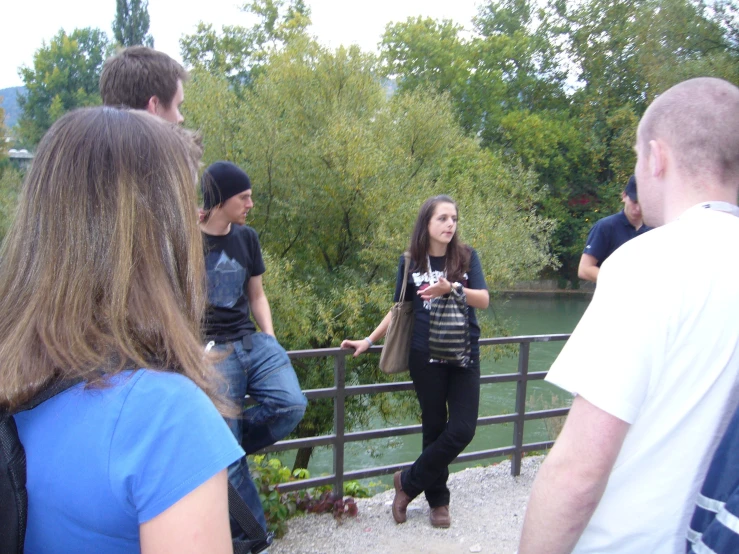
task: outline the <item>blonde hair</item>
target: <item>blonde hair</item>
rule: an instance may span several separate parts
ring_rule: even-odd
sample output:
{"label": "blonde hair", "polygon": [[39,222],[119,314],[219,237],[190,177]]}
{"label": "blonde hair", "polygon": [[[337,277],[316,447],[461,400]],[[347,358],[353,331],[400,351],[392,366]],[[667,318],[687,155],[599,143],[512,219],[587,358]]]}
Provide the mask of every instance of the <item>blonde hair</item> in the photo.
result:
{"label": "blonde hair", "polygon": [[230,408],[218,397],[218,375],[204,358],[199,326],[205,309],[205,274],[201,235],[195,217],[197,149],[190,138],[178,128],[145,113],[100,107],[74,111],[57,120],[42,140],[20,196],[15,221],[0,252],[0,405],[13,408],[31,397],[53,379],[82,378],[89,383],[99,383],[125,369],[147,368],[184,374],[204,390],[225,414]]}

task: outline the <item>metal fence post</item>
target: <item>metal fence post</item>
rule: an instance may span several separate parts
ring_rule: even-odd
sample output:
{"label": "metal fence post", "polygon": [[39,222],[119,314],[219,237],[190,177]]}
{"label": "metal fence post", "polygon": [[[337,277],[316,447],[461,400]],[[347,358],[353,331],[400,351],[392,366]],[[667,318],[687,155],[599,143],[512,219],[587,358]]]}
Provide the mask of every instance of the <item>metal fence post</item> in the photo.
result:
{"label": "metal fence post", "polygon": [[333,447],[333,469],[335,477],[334,484],[334,494],[343,497],[344,474],[345,436],[345,407],[346,361],[345,354],[334,355],[334,385],[336,389],[334,400],[334,409],[335,441]]}
{"label": "metal fence post", "polygon": [[511,473],[514,477],[520,475],[521,463],[523,454],[522,450],[524,431],[528,367],[530,344],[521,342],[519,346],[518,374],[515,409],[516,417],[514,424],[513,442],[514,452],[512,456],[511,469]]}

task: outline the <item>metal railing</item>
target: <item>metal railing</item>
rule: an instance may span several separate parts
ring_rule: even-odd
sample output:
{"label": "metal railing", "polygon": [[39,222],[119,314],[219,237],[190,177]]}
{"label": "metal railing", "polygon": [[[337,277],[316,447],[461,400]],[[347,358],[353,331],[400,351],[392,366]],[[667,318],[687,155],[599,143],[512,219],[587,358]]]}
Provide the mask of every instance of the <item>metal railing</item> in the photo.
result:
{"label": "metal railing", "polygon": [[[352,352],[339,348],[293,351],[287,352],[291,359],[334,357],[334,387],[303,391],[308,399],[334,398],[334,434],[280,441],[260,452],[274,452],[329,445],[333,447],[333,474],[280,484],[279,490],[286,492],[330,484],[335,491],[343,491],[345,481],[391,474],[398,470],[410,467],[412,462],[349,471],[345,471],[344,463],[345,445],[352,442],[422,433],[420,424],[354,432],[345,432],[345,399],[350,396],[413,390],[413,385],[410,381],[351,386],[346,387],[346,357]],[[527,421],[567,415],[569,408],[558,408],[526,412],[527,382],[544,379],[547,371],[529,373],[529,353],[531,343],[561,341],[567,340],[570,334],[555,334],[479,339],[479,346],[492,346],[510,344],[519,344],[518,368],[516,373],[480,376],[480,384],[517,382],[515,409],[513,413],[478,418],[477,426],[513,423],[513,440],[510,446],[464,453],[457,457],[453,463],[474,461],[511,455],[511,473],[515,476],[520,474],[521,462],[524,453],[552,447],[553,440],[524,444],[524,426]],[[383,346],[371,346],[367,352],[380,354]]]}

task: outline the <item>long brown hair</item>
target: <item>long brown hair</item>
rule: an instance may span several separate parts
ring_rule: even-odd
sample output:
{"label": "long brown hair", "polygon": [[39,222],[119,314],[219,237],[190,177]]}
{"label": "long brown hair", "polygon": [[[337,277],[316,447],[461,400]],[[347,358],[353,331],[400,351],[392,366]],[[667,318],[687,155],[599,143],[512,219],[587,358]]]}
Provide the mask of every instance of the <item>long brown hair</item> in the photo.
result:
{"label": "long brown hair", "polygon": [[196,220],[196,161],[192,156],[197,150],[183,131],[146,113],[99,107],[74,111],[60,118],[42,139],[20,196],[15,218],[0,255],[0,404],[11,408],[29,399],[53,378],[82,378],[89,383],[104,383],[106,377],[124,370],[143,367],[185,374],[197,384],[226,412],[230,409],[217,397],[218,377],[204,357],[199,328],[206,301],[201,235]]}
{"label": "long brown hair", "polygon": [[[427,258],[430,242],[428,226],[438,204],[445,203],[453,204],[459,218],[459,212],[456,204],[452,198],[446,195],[439,195],[427,199],[420,208],[411,239],[409,249],[411,260],[415,268],[425,268],[428,272],[432,268],[427,268]],[[458,239],[459,232],[458,227],[446,249],[446,264],[447,278],[451,281],[458,281],[463,279],[463,275],[469,268],[471,252],[470,248]]]}

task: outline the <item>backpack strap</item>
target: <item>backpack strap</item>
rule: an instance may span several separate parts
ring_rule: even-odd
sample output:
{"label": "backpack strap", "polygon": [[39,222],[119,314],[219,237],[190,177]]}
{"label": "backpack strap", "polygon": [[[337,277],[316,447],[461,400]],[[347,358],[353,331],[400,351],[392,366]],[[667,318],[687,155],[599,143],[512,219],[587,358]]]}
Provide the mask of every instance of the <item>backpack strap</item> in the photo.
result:
{"label": "backpack strap", "polygon": [[266,533],[244,501],[229,480],[228,487],[228,496],[229,512],[232,519],[237,523],[248,540],[236,539],[233,540],[233,544],[234,554],[246,554],[251,553],[256,554],[268,548],[273,543],[273,533]]}
{"label": "backpack strap", "polygon": [[84,381],[80,376],[79,378],[64,380],[65,379],[60,379],[53,381],[31,399],[12,411],[13,414],[33,409],[48,400],[60,393]]}
{"label": "backpack strap", "polygon": [[0,467],[3,471],[0,475],[0,496],[3,500],[0,504],[0,552],[11,554],[22,554],[24,547],[27,510],[27,498],[25,486],[26,478],[25,458],[23,449],[18,438],[17,428],[13,416],[0,407]]}
{"label": "backpack strap", "polygon": [[0,480],[0,496],[3,500],[0,510],[0,549],[3,553],[23,554],[24,548],[28,503],[26,487],[26,461],[24,449],[20,442],[13,414],[32,409],[49,399],[80,382],[82,379],[54,381],[26,403],[11,411],[0,409],[0,464],[6,472]]}

